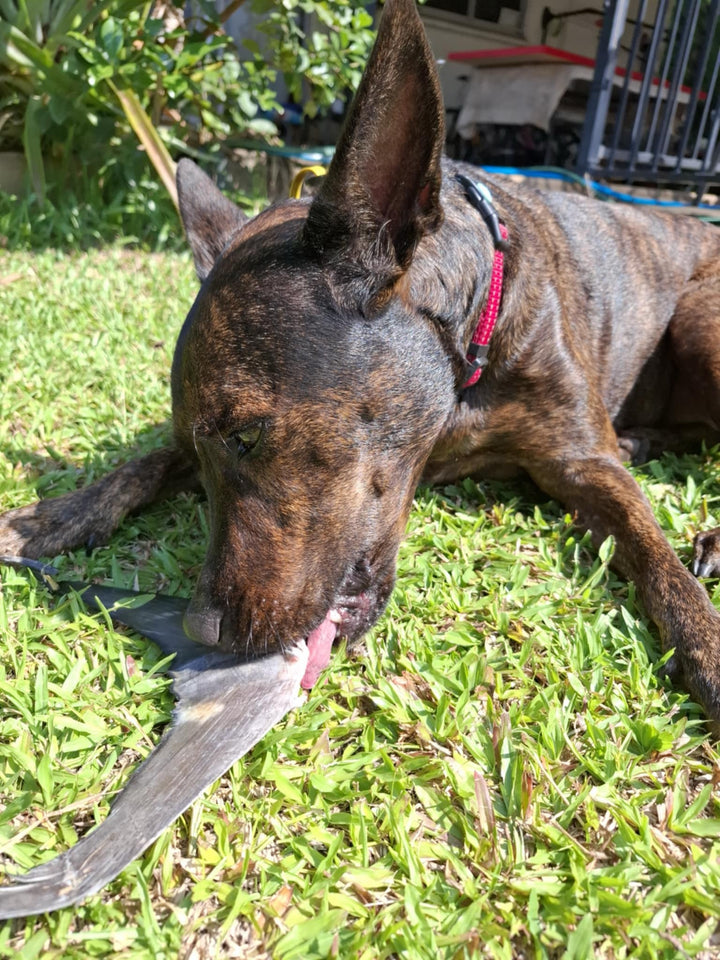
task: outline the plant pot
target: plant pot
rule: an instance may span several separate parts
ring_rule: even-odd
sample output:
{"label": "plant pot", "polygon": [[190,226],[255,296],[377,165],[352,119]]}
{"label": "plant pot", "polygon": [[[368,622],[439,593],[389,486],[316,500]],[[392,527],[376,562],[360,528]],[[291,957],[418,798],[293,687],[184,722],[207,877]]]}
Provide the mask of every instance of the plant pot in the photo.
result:
{"label": "plant pot", "polygon": [[27,166],[24,154],[20,152],[0,152],[0,192],[18,195],[23,192],[27,170]]}

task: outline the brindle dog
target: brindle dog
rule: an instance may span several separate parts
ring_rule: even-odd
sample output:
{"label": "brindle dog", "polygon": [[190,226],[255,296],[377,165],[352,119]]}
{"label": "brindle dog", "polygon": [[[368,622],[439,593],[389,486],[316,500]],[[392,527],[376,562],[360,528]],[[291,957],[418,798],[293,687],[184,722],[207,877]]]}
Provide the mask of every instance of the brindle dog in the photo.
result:
{"label": "brindle dog", "polygon": [[[494,253],[492,234],[457,178],[458,167],[442,159],[443,108],[436,70],[413,0],[388,0],[376,44],[328,174],[314,200],[283,201],[248,222],[189,160],[177,168],[181,210],[202,287],[179,337],[171,378],[176,446],[126,465],[83,491],[9,512],[0,519],[0,552],[40,557],[108,536],[126,514],[200,477],[209,499],[211,534],[205,565],[187,615],[187,630],[195,639],[244,652],[271,650],[304,636],[311,650],[307,686],[326,662],[335,633],[356,640],[378,619],[393,587],[397,551],[418,480],[448,482],[467,475],[505,476],[524,471],[590,528],[596,541],[615,537],[615,566],[634,582],[666,648],[675,648],[672,670],[714,721],[720,721],[720,618],[705,591],[675,556],[636,484],[620,461],[720,439],[720,231],[707,225],[561,194],[545,195],[487,178],[508,237],[502,307],[484,372],[476,385],[466,389],[468,345],[488,292]],[[719,573],[716,531],[696,542],[695,570],[705,576]]]}

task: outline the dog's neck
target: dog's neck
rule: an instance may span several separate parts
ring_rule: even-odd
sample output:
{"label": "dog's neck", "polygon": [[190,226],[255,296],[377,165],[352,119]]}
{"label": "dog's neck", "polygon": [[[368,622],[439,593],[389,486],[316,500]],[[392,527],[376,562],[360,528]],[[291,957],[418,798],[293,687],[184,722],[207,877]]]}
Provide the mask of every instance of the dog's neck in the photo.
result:
{"label": "dog's neck", "polygon": [[[442,199],[445,220],[439,230],[421,241],[409,272],[410,289],[413,301],[422,313],[435,324],[442,344],[451,361],[459,394],[468,380],[467,351],[481,313],[486,304],[491,281],[495,250],[493,235],[481,213],[473,207],[456,175],[458,167],[446,160],[444,167]],[[509,246],[506,256],[508,276],[516,272],[519,249],[509,224]],[[491,340],[489,356],[490,366],[500,358]],[[502,306],[497,321],[498,330],[507,322],[506,311]],[[506,213],[501,200],[497,210],[504,222]],[[461,167],[462,173],[477,176],[478,171]]]}

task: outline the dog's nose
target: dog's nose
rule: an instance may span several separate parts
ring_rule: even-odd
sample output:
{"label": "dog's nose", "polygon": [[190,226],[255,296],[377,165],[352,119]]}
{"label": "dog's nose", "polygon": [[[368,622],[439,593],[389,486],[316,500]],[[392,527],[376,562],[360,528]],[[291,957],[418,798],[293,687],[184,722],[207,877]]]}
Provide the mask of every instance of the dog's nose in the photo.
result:
{"label": "dog's nose", "polygon": [[222,611],[208,607],[197,608],[191,603],[184,616],[183,623],[183,628],[187,636],[192,640],[208,646],[217,646],[220,641],[220,631],[222,619]]}

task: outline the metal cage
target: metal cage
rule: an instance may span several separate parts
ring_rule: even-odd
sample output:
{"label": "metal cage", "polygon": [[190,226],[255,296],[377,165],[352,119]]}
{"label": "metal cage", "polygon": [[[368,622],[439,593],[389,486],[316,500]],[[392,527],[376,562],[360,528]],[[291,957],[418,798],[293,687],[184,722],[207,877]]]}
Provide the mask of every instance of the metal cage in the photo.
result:
{"label": "metal cage", "polygon": [[604,16],[587,114],[578,155],[578,172],[620,181],[689,186],[699,198],[709,187],[720,185],[720,0],[641,0],[633,20],[628,19],[629,0],[604,0]]}

